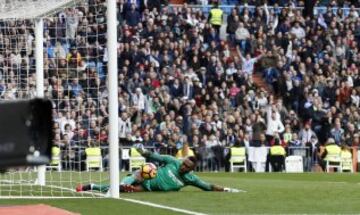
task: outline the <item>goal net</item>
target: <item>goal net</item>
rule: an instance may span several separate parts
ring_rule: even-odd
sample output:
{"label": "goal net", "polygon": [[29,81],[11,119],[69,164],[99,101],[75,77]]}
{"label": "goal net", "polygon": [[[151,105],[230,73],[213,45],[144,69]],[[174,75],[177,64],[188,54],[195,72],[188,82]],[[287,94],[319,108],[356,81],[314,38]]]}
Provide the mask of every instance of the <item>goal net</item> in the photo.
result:
{"label": "goal net", "polygon": [[[45,181],[45,186],[38,185],[38,167],[20,167],[8,169],[5,173],[0,173],[0,198],[75,197],[102,197],[101,193],[75,193],[75,185],[92,183],[109,184],[108,159],[108,136],[109,122],[107,77],[106,20],[106,0],[0,0],[0,100],[13,100],[35,97],[39,83],[43,83],[40,89],[43,88],[44,97],[51,99],[53,104],[54,128],[54,146],[52,150],[53,158],[52,163],[46,166]],[[37,58],[36,49],[36,23],[42,19],[43,45],[43,81],[37,76],[36,67]]]}

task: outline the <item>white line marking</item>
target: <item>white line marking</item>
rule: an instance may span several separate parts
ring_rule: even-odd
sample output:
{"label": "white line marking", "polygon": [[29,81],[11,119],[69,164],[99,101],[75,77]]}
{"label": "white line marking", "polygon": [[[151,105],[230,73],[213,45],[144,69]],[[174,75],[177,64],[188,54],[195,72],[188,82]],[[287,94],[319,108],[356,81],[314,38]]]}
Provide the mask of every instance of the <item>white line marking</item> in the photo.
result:
{"label": "white line marking", "polygon": [[345,181],[339,182],[333,181],[329,181],[326,183],[340,184],[347,184],[350,182],[343,182]]}
{"label": "white line marking", "polygon": [[77,197],[73,196],[64,197],[66,196],[0,196],[0,200],[7,199],[20,199],[18,200],[25,199],[38,199],[42,200],[47,199],[93,199],[96,197],[91,196],[87,197],[81,196]]}
{"label": "white line marking", "polygon": [[[76,194],[73,196],[41,196],[41,194],[38,196],[34,196],[28,195],[30,196],[0,196],[0,199],[79,199],[98,198],[102,198],[106,197],[106,194],[91,192],[87,192],[76,193],[74,189],[66,187],[59,186],[53,185],[46,185],[44,188],[44,189],[49,188],[54,188],[56,189],[70,191],[70,192]],[[86,196],[83,195],[86,194]],[[50,192],[52,191],[47,191]]]}
{"label": "white line marking", "polygon": [[238,188],[239,192],[243,192],[246,193],[248,191],[239,189]]}
{"label": "white line marking", "polygon": [[152,207],[158,208],[165,209],[169,210],[186,214],[195,215],[206,215],[206,214],[193,211],[182,209],[172,207],[158,204],[153,203],[149,202],[143,201],[132,199],[124,198],[120,198],[120,200],[122,200],[134,203],[145,205]]}

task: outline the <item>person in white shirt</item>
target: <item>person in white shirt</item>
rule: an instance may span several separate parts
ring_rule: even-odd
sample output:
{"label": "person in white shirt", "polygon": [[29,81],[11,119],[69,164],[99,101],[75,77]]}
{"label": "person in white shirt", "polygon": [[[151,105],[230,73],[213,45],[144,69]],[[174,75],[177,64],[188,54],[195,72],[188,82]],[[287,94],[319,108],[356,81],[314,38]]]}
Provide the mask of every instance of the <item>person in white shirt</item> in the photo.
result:
{"label": "person in white shirt", "polygon": [[57,114],[57,116],[54,116],[54,122],[59,124],[59,128],[62,126],[60,125],[64,125],[64,128],[66,123],[66,118],[63,114],[63,112],[59,111]]}
{"label": "person in white shirt", "polygon": [[273,138],[275,134],[281,134],[283,131],[284,133],[285,128],[282,122],[281,121],[280,115],[276,110],[276,109],[270,106],[269,105],[267,112],[267,128],[266,132],[267,140],[270,142]]}
{"label": "person in white shirt", "polygon": [[119,138],[122,139],[126,139],[129,134],[131,134],[132,130],[132,125],[127,113],[125,112],[123,112],[119,118],[118,124],[119,128]]}
{"label": "person in white shirt", "polygon": [[231,76],[237,72],[237,70],[235,66],[234,62],[232,62],[229,64],[229,68],[226,69],[226,74],[227,76]]}
{"label": "person in white shirt", "polygon": [[145,107],[146,98],[145,97],[142,92],[141,88],[136,88],[135,92],[132,97],[133,97],[133,103],[135,107],[136,107],[138,111],[144,111]]}
{"label": "person in white shirt", "polygon": [[296,35],[294,36],[298,39],[301,39],[305,37],[306,35],[304,28],[301,27],[299,22],[296,22],[294,27],[291,28],[290,33],[294,35]]}
{"label": "person in white shirt", "polygon": [[[311,171],[311,161],[316,150],[316,144],[318,143],[318,139],[316,134],[311,128],[311,124],[310,122],[306,122],[303,129],[299,132],[299,139],[301,143],[301,147],[306,147],[306,158],[304,158],[304,166],[306,170],[307,171]],[[300,148],[299,151],[301,150]]]}
{"label": "person in white shirt", "polygon": [[235,38],[236,42],[240,47],[243,52],[244,52],[248,51],[249,47],[249,42],[250,34],[248,29],[243,26],[245,25],[241,22],[240,22],[235,32]]}
{"label": "person in white shirt", "polygon": [[[312,144],[314,141],[315,138],[317,141],[317,136],[316,134],[311,128],[310,122],[306,122],[308,123],[305,123],[304,127],[299,133],[299,138],[302,146],[306,146],[310,144],[314,147],[316,146]],[[317,142],[316,140],[315,145]]]}
{"label": "person in white shirt", "polygon": [[257,97],[257,99],[258,107],[261,108],[266,107],[268,105],[268,101],[265,95],[265,92],[263,91],[261,91],[259,97]]}
{"label": "person in white shirt", "polygon": [[236,31],[235,32],[235,39],[238,41],[247,40],[250,36],[250,34],[247,28],[245,28],[243,23],[241,22],[240,22]]}
{"label": "person in white shirt", "polygon": [[352,89],[351,98],[351,99],[352,104],[356,105],[354,106],[358,108],[360,104],[360,96],[358,94],[356,89]]}
{"label": "person in white shirt", "polygon": [[350,18],[351,16],[354,20],[358,18],[359,18],[359,12],[356,10],[354,5],[352,5],[350,11],[349,16],[350,14]]}
{"label": "person in white shirt", "polygon": [[65,131],[65,126],[68,124],[70,126],[71,130],[75,129],[75,124],[76,124],[74,119],[72,119],[71,114],[70,112],[66,112],[66,116],[67,117],[63,118],[62,119],[59,124],[60,124],[61,133],[64,133]]}
{"label": "person in white shirt", "polygon": [[253,73],[254,69],[254,65],[262,56],[262,54],[257,57],[253,58],[252,59],[250,54],[246,54],[245,59],[242,54],[239,46],[237,46],[237,50],[239,55],[242,62],[242,68],[243,72],[244,72],[250,75]]}

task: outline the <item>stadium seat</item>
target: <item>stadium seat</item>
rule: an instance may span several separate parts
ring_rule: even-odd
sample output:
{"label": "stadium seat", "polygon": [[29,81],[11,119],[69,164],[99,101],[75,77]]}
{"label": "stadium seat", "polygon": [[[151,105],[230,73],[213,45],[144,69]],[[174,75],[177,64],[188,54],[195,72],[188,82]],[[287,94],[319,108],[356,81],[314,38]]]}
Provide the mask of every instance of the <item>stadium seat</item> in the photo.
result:
{"label": "stadium seat", "polygon": [[101,170],[99,171],[103,171],[103,166],[102,161],[101,150],[99,147],[95,147],[93,148],[89,148],[85,149],[86,159],[86,167],[87,171],[90,171],[90,169],[95,168]]}
{"label": "stadium seat", "polygon": [[340,155],[337,155],[333,156],[329,156],[328,160],[326,162],[326,171],[329,172],[330,172],[330,168],[336,168],[338,172],[341,172],[342,170],[342,163]]}
{"label": "stadium seat", "polygon": [[129,164],[129,168],[130,172],[134,170],[135,169],[140,169],[143,164],[145,164],[145,159],[135,148],[131,148],[130,153]]}
{"label": "stadium seat", "polygon": [[177,152],[175,157],[180,160],[182,160],[189,156],[195,156],[195,154],[193,150],[188,146],[188,144],[185,145],[187,146],[183,146],[183,148],[179,149]]}
{"label": "stadium seat", "polygon": [[229,161],[230,163],[230,171],[233,172],[234,172],[234,168],[243,168],[245,173],[246,171],[247,173],[247,165],[246,156],[245,147],[242,147],[237,149],[240,153],[237,155],[236,156],[232,155]]}
{"label": "stadium seat", "polygon": [[351,172],[352,174],[353,170],[353,165],[352,158],[342,158],[341,164],[342,164],[341,170],[343,171],[341,172]]}
{"label": "stadium seat", "polygon": [[252,165],[256,173],[257,172],[265,172],[266,168],[267,154],[268,156],[269,148],[267,147],[249,147],[248,150],[248,161],[251,162]]}
{"label": "stadium seat", "polygon": [[303,163],[303,157],[301,156],[287,156],[285,160],[285,169],[287,173],[300,173],[304,172]]}
{"label": "stadium seat", "polygon": [[357,162],[358,166],[357,169],[360,170],[360,166],[359,168],[360,162],[360,147],[357,152]]}
{"label": "stadium seat", "polygon": [[50,163],[50,164],[47,165],[47,169],[57,169],[55,170],[60,171],[62,170],[61,163],[61,152],[59,147],[57,147],[53,146],[52,149],[52,159]]}

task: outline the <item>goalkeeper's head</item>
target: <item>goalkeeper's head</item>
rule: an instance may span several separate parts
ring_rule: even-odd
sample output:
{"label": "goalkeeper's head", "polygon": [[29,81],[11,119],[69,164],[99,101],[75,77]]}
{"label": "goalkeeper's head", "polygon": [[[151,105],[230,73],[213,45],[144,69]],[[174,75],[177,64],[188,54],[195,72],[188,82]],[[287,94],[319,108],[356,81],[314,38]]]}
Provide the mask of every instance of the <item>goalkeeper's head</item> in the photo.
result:
{"label": "goalkeeper's head", "polygon": [[196,157],[192,156],[188,156],[190,157],[186,157],[183,161],[180,167],[180,173],[184,174],[194,170],[196,166],[197,162],[197,161]]}

